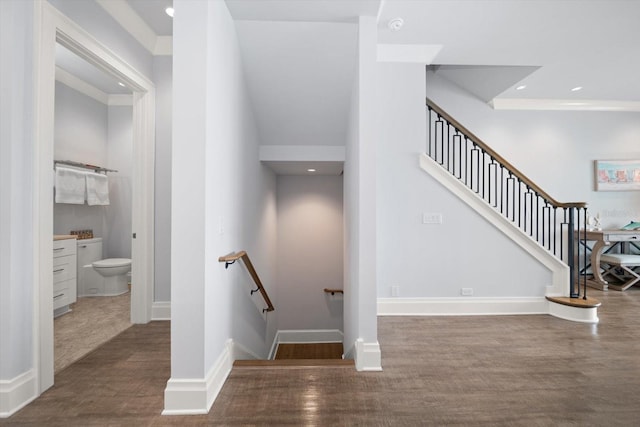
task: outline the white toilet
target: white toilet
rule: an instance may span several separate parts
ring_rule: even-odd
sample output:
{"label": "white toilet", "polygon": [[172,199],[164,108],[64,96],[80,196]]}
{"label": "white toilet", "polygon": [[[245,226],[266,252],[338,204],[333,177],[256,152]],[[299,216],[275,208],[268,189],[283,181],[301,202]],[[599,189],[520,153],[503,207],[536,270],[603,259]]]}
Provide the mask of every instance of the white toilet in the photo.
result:
{"label": "white toilet", "polygon": [[78,297],[93,296],[114,296],[123,294],[129,291],[128,281],[128,274],[131,269],[131,260],[124,258],[114,258],[102,259],[102,238],[95,238],[91,239],[77,240],[78,249],[77,258]]}

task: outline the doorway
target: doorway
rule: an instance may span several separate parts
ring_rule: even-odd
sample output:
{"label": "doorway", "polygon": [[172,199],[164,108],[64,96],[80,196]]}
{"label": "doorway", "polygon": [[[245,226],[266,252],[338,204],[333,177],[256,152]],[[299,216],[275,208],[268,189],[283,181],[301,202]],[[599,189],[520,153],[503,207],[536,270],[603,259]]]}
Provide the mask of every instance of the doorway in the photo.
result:
{"label": "doorway", "polygon": [[[54,119],[54,169],[78,174],[80,181],[95,173],[97,166],[100,179],[104,178],[108,191],[101,200],[94,197],[83,200],[69,199],[56,200],[53,207],[53,231],[58,240],[68,240],[67,245],[75,246],[77,265],[70,293],[64,302],[59,297],[54,304],[54,370],[55,374],[131,326],[131,294],[123,279],[119,289],[105,289],[103,278],[92,269],[91,262],[104,259],[131,259],[132,186],[131,182],[132,160],[132,92],[125,85],[57,43],[56,48],[56,73]],[[78,239],[64,239],[69,235],[76,235]]]}
{"label": "doorway", "polygon": [[55,47],[57,42],[89,63],[115,77],[133,91],[133,118],[132,193],[138,195],[132,199],[132,283],[130,316],[132,323],[146,323],[150,321],[153,294],[154,236],[154,168],[155,90],[152,82],[120,59],[90,35],[47,2],[37,2],[36,14],[41,23],[36,34],[36,102],[37,108],[35,120],[33,227],[35,301],[33,326],[34,346],[34,364],[37,369],[38,389],[40,393],[53,385],[54,378],[53,347],[53,275],[52,271],[53,229],[53,176],[51,172],[53,165],[55,78]]}

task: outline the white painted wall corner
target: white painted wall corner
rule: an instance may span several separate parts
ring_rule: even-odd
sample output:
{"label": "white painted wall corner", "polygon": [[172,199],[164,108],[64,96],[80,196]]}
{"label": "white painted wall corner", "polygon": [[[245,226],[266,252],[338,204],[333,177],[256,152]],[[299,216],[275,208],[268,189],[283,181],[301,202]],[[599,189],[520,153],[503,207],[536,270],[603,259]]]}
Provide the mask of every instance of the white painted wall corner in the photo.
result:
{"label": "white painted wall corner", "polygon": [[36,377],[33,369],[32,369],[10,380],[0,380],[0,418],[5,418],[9,417],[21,409],[35,399],[38,395]]}
{"label": "white painted wall corner", "polygon": [[228,340],[222,353],[207,374],[205,378],[183,379],[178,379],[170,378],[165,389],[165,407],[161,415],[184,415],[207,414],[232,369],[233,361],[233,349],[234,345],[232,340]]}
{"label": "white painted wall corner", "polygon": [[357,371],[382,371],[381,360],[381,350],[378,342],[366,342],[360,338],[355,342],[355,362]]}

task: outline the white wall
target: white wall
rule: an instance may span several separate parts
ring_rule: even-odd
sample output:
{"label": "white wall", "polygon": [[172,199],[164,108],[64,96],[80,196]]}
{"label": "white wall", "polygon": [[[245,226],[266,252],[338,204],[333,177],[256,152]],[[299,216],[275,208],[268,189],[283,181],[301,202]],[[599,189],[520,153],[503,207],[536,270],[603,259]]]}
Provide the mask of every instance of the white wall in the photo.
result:
{"label": "white wall", "polygon": [[104,207],[106,218],[105,231],[108,237],[106,243],[104,256],[111,258],[131,258],[132,220],[132,168],[133,146],[133,130],[132,126],[133,110],[131,106],[109,106],[108,111],[108,128],[107,167],[119,171],[107,174],[109,179],[110,205]]}
{"label": "white wall", "polygon": [[59,82],[56,82],[55,107],[54,159],[69,160],[85,163],[100,165],[106,165],[107,159],[108,121],[108,109],[106,105]]}
{"label": "white wall", "polygon": [[496,111],[449,82],[430,73],[427,78],[427,95],[441,107],[549,193],[553,197],[560,201],[587,201],[590,214],[600,213],[603,227],[617,227],[640,218],[640,191],[628,192],[594,192],[593,160],[606,159],[640,159],[640,113],[600,112],[542,111]]}
{"label": "white wall", "polygon": [[264,357],[273,338],[274,325],[269,314],[265,316],[249,294],[251,284],[241,261],[227,269],[216,259],[233,251],[247,250],[268,291],[272,293],[275,274],[275,177],[259,161],[256,129],[244,84],[242,65],[233,21],[224,2],[182,1],[174,5],[176,10],[174,22],[172,182],[171,247],[171,301],[172,305],[171,340],[171,377],[165,391],[165,413],[206,412],[210,406],[231,367],[233,356],[227,344],[230,339],[248,351]]}
{"label": "white wall", "polygon": [[[56,81],[55,106],[54,157],[58,160],[67,160],[98,165],[107,167],[108,133],[108,110],[107,106]],[[107,238],[106,212],[103,206],[74,205],[54,203],[54,234],[69,234],[71,230],[86,229],[93,229],[95,237]]]}
{"label": "white wall", "polygon": [[377,339],[376,278],[376,124],[375,85],[376,46],[377,34],[375,17],[360,17],[358,31],[358,68],[354,83],[346,148],[344,180],[345,248],[344,343],[346,356],[355,358],[357,368],[361,370],[375,370],[380,368],[380,350]]}
{"label": "white wall", "polygon": [[[5,416],[23,402],[7,400],[14,391],[13,387],[28,386],[24,393],[12,394],[13,398],[28,397],[36,393],[36,385],[33,379],[33,340],[32,331],[34,291],[32,233],[33,218],[31,212],[33,177],[32,156],[34,146],[33,123],[34,94],[33,79],[33,3],[25,1],[0,1],[0,87],[2,95],[0,99],[0,191],[0,296],[0,388],[0,417]],[[30,377],[23,382],[20,378]]]}
{"label": "white wall", "polygon": [[277,246],[278,256],[277,280],[279,308],[278,330],[343,329],[343,297],[339,294],[332,296],[323,292],[324,288],[343,289],[343,181],[341,176],[278,176],[277,181]]}
{"label": "white wall", "polygon": [[[619,226],[640,216],[640,192],[608,193],[593,191],[593,160],[612,158],[639,158],[640,119],[636,113],[496,111],[449,82],[430,73],[424,83],[425,69],[423,65],[391,64],[378,64],[379,151],[378,156],[378,297],[391,298],[391,286],[400,286],[400,297],[459,297],[461,287],[473,287],[475,297],[523,297],[544,295],[544,286],[550,282],[550,273],[443,188],[418,167],[418,154],[426,150],[425,94],[559,201],[587,201],[592,212],[600,212],[605,226]],[[422,213],[442,213],[444,222],[440,225],[422,224]]]}
{"label": "white wall", "polygon": [[131,214],[132,184],[131,180],[132,160],[132,108],[128,106],[108,106],[57,82],[55,100],[55,131],[54,154],[55,159],[68,160],[97,165],[117,170],[118,172],[109,173],[110,206],[95,206],[54,203],[54,234],[69,234],[71,230],[92,229],[95,236],[103,238],[103,255],[106,257],[131,258]]}
{"label": "white wall", "polygon": [[[551,273],[544,267],[421,169],[418,163],[418,156],[426,147],[425,82],[425,66],[417,64],[378,63],[377,68],[377,98],[379,133],[377,160],[378,164],[377,173],[378,297],[391,298],[391,286],[399,286],[399,297],[461,297],[461,288],[473,288],[475,297],[513,297],[544,296],[545,285],[551,285]],[[443,224],[422,224],[422,213],[442,213]]]}
{"label": "white wall", "polygon": [[155,270],[154,301],[170,301],[171,269],[171,146],[172,120],[172,65],[173,57],[167,56],[154,57],[153,70],[153,79],[156,86],[156,117],[155,178]]}

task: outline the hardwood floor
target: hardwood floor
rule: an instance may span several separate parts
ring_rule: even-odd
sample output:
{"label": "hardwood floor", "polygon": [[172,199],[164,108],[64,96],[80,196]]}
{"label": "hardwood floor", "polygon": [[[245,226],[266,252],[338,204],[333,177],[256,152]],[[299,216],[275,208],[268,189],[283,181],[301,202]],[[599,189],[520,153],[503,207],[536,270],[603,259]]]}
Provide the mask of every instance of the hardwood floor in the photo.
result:
{"label": "hardwood floor", "polygon": [[0,424],[15,426],[71,426],[310,425],[319,426],[342,425],[389,426],[446,425],[471,426],[637,426],[640,418],[640,288],[636,287],[624,292],[590,291],[590,295],[602,301],[599,325],[574,323],[547,316],[441,317],[379,317],[379,335],[384,372],[359,373],[350,368],[250,369],[234,368],[208,415],[195,416],[161,416],[164,389],[170,374],[169,322],[153,322],[147,325],[135,325],[57,375],[55,386],[30,405]]}
{"label": "hardwood floor", "polygon": [[302,344],[290,344],[284,343],[279,345],[274,359],[342,359],[343,349],[342,343],[324,343]]}

